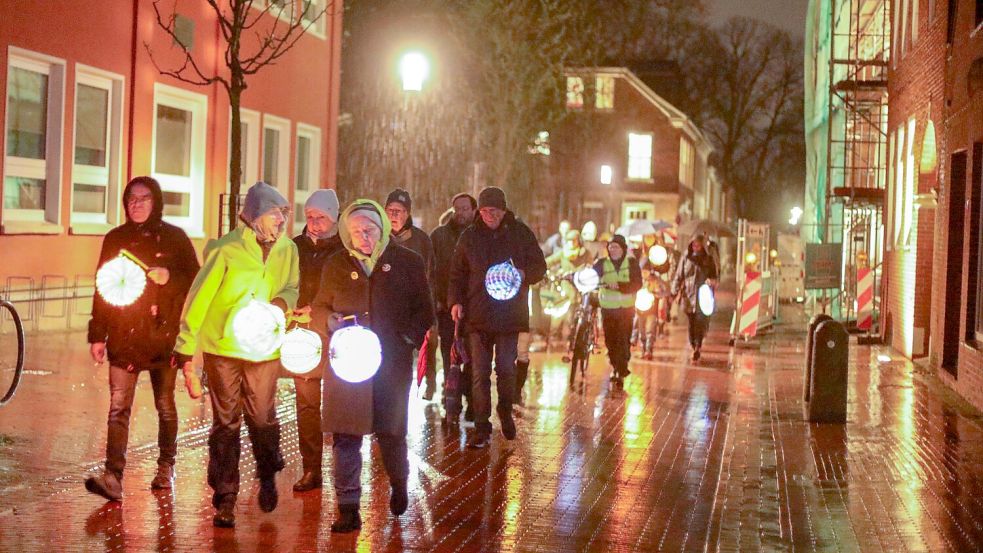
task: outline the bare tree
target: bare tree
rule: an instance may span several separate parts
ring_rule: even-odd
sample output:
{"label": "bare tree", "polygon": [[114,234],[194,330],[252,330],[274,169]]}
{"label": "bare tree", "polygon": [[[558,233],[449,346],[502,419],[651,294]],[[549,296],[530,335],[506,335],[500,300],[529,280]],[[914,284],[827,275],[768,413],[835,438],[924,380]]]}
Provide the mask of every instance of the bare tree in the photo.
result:
{"label": "bare tree", "polygon": [[[248,88],[247,80],[265,67],[274,64],[288,52],[297,42],[334,4],[330,0],[320,11],[315,11],[315,4],[307,0],[257,0],[262,4],[254,9],[254,0],[205,0],[217,17],[219,27],[226,46],[223,60],[225,72],[216,67],[214,72],[203,69],[203,63],[187,48],[183,48],[184,56],[182,65],[172,69],[160,68],[149,44],[144,44],[156,69],[162,74],[195,86],[208,86],[219,82],[227,92],[231,108],[230,202],[228,216],[229,229],[235,229],[241,178],[241,95]],[[177,29],[178,18],[176,0],[168,16],[161,12],[160,0],[154,0],[153,5],[158,26],[178,45],[183,44]],[[279,16],[283,12],[289,16],[285,23]]]}

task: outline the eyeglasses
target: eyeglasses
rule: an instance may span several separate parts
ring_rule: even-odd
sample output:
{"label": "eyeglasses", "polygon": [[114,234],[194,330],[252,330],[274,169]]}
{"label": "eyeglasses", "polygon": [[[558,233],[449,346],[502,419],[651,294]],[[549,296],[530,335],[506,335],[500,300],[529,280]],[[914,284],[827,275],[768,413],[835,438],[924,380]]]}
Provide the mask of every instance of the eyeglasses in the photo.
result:
{"label": "eyeglasses", "polygon": [[142,195],[138,196],[134,195],[130,195],[126,200],[127,205],[135,205],[145,203],[151,203],[153,198],[152,195]]}
{"label": "eyeglasses", "polygon": [[389,208],[385,210],[388,215],[393,216],[405,215],[409,212],[407,210],[400,208]]}

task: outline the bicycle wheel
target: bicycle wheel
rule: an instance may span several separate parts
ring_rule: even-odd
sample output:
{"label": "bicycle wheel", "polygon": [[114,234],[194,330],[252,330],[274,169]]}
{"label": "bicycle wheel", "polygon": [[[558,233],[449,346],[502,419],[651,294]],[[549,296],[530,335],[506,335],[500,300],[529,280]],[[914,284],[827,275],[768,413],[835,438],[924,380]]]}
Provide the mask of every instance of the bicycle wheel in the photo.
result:
{"label": "bicycle wheel", "polygon": [[[9,312],[14,328],[14,332],[12,336],[5,334],[0,334],[0,344],[2,344],[0,359],[0,382],[7,382],[7,373],[11,374],[11,380],[3,396],[0,400],[0,406],[6,405],[14,396],[18,387],[23,372],[25,352],[25,337],[22,322],[16,310],[12,304],[4,300],[0,300],[0,315],[4,309]],[[16,351],[16,355],[11,354]]]}

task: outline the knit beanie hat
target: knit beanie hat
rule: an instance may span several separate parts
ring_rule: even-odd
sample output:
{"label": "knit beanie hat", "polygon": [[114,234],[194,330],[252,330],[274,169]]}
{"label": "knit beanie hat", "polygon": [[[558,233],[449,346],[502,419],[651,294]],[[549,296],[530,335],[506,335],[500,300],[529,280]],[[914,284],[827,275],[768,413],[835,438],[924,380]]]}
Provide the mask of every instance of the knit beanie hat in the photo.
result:
{"label": "knit beanie hat", "polygon": [[619,234],[615,234],[612,238],[610,242],[618,244],[625,250],[627,251],[627,242],[624,236]]}
{"label": "knit beanie hat", "polygon": [[478,202],[478,208],[493,207],[504,210],[507,209],[506,197],[504,192],[501,188],[495,187],[486,187],[479,193]]}
{"label": "knit beanie hat", "polygon": [[250,225],[254,222],[261,216],[272,209],[289,207],[289,203],[275,188],[264,182],[260,181],[255,184],[248,190],[240,217]]}
{"label": "knit beanie hat", "polygon": [[381,229],[384,230],[383,220],[378,212],[372,206],[359,206],[352,210],[349,215],[349,218],[361,217],[365,217]]}
{"label": "knit beanie hat", "polygon": [[307,200],[304,207],[305,211],[308,209],[315,209],[325,214],[334,222],[338,221],[340,205],[335,190],[331,189],[318,189]]}
{"label": "knit beanie hat", "polygon": [[388,196],[384,207],[388,207],[390,204],[395,202],[400,203],[404,206],[407,211],[412,211],[412,204],[410,194],[406,191],[396,187]]}

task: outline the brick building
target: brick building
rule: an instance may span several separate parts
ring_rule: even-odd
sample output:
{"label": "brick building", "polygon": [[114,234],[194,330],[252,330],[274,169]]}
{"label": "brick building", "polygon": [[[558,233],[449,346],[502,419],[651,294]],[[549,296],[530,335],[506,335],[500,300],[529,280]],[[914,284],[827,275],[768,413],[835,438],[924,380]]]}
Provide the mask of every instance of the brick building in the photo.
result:
{"label": "brick building", "polygon": [[617,227],[632,219],[662,219],[673,223],[699,217],[723,221],[728,215],[728,202],[722,191],[722,186],[707,163],[712,147],[689,117],[656,93],[630,70],[621,66],[570,70],[567,76],[566,107],[573,113],[550,135],[552,177],[558,190],[547,193],[554,207],[559,203],[562,215],[579,221],[594,220],[602,229],[610,225]]}
{"label": "brick building", "polygon": [[[199,247],[219,232],[220,195],[228,190],[230,106],[223,85],[195,86],[158,73],[153,60],[166,70],[179,68],[185,54],[158,25],[152,3],[144,0],[101,2],[10,0],[0,3],[0,91],[6,100],[0,104],[3,185],[0,215],[0,285],[6,294],[20,298],[44,296],[46,287],[68,285],[91,277],[103,234],[124,220],[120,198],[123,186],[131,176],[150,174],[159,179],[165,192],[165,219],[184,228]],[[256,0],[254,10],[261,20],[254,30],[260,32],[306,14],[320,13],[327,1],[332,4],[287,54],[249,79],[242,99],[244,184],[267,179],[297,206],[316,188],[333,185],[336,153],[341,16],[340,0],[270,0]],[[191,51],[208,75],[223,61],[225,46],[216,15],[206,2],[176,3],[182,44]],[[254,33],[246,32],[242,51],[253,51]],[[159,3],[165,18],[174,8],[175,2]]]}

